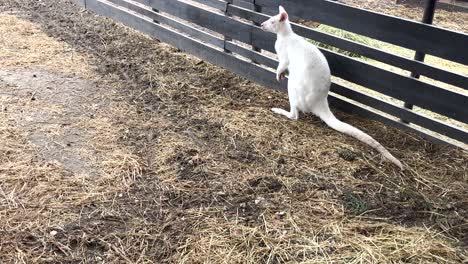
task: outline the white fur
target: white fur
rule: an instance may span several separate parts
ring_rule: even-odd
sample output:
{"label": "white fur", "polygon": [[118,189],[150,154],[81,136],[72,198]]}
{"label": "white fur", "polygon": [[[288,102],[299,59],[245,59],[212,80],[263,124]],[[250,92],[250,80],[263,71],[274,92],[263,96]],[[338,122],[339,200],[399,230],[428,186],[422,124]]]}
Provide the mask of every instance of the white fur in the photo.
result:
{"label": "white fur", "polygon": [[370,136],[358,129],[337,119],[330,110],[327,98],[331,82],[331,75],[329,66],[325,57],[318,48],[293,32],[290,25],[286,11],[280,5],[279,10],[279,14],[262,23],[262,29],[277,34],[277,40],[275,44],[275,49],[279,59],[279,64],[277,70],[277,80],[282,79],[286,70],[289,72],[288,81],[288,93],[290,105],[290,112],[277,108],[273,108],[272,111],[294,120],[299,119],[299,111],[312,113],[318,116],[330,127],[338,131],[351,136],[369,145],[377,150],[384,156],[400,168],[403,169],[401,162],[393,156],[379,143]]}

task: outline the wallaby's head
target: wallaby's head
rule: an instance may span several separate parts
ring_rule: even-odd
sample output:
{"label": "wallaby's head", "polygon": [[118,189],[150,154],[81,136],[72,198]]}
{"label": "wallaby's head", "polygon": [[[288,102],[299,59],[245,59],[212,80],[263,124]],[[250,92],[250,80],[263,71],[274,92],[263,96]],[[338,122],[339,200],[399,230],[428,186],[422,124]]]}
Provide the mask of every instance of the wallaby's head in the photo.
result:
{"label": "wallaby's head", "polygon": [[268,20],[264,22],[261,24],[261,28],[265,31],[271,32],[273,33],[277,33],[284,27],[287,22],[288,24],[288,15],[284,8],[281,6],[279,6],[279,14],[272,17]]}

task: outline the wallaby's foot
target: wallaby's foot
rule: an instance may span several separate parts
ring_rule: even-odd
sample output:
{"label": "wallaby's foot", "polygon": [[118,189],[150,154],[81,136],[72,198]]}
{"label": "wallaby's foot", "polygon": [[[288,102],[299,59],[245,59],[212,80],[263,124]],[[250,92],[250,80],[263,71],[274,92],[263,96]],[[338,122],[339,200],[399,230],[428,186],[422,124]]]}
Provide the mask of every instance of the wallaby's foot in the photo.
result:
{"label": "wallaby's foot", "polygon": [[283,72],[279,74],[277,74],[276,78],[279,83],[280,81],[285,79],[285,73]]}
{"label": "wallaby's foot", "polygon": [[289,112],[283,109],[277,108],[272,108],[271,110],[276,113],[282,115],[283,115],[292,120],[297,120],[298,118],[298,116],[297,111],[293,111]]}

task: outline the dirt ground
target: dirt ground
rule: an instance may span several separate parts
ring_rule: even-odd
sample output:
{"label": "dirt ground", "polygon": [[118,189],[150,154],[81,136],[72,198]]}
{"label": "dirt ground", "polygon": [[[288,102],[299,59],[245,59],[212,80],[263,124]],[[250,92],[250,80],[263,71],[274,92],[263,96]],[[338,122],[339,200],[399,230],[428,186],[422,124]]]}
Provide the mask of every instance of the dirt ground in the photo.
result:
{"label": "dirt ground", "polygon": [[[349,5],[374,11],[386,14],[409,19],[417,21],[421,21],[424,11],[424,5],[425,1],[420,1],[424,4],[418,5],[405,2],[404,0],[397,4],[395,0],[382,0],[378,1],[374,0],[341,0],[339,1]],[[461,12],[449,9],[445,9],[437,8],[434,15],[433,24],[437,26],[461,32],[468,33],[468,12]]]}
{"label": "dirt ground", "polygon": [[270,107],[287,106],[287,96],[264,88],[111,21],[83,10],[65,0],[5,0],[0,5],[0,263],[462,263],[468,259],[468,154],[461,150],[434,145],[414,135],[404,133],[378,123],[339,113],[337,117],[359,127],[377,139],[409,168],[403,172],[384,161],[371,149],[328,128],[315,117],[305,116],[295,123],[270,113]]}

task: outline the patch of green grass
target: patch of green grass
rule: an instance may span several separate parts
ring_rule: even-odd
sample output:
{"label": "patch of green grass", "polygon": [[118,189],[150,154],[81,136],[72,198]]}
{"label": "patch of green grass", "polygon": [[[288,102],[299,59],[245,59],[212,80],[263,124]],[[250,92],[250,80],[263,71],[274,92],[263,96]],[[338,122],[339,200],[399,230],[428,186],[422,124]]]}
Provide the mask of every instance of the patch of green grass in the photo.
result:
{"label": "patch of green grass", "polygon": [[[322,24],[317,27],[316,29],[322,32],[327,33],[343,38],[362,44],[370,46],[377,48],[381,48],[381,44],[376,40],[350,32]],[[344,50],[322,43],[312,40],[308,40],[313,44],[320,47],[333,51],[343,54],[347,56],[361,58],[366,58],[361,55]]]}
{"label": "patch of green grass", "polygon": [[364,201],[358,196],[350,192],[345,192],[343,195],[343,199],[345,208],[352,212],[354,215],[358,215],[362,214],[367,211],[368,211],[368,207],[365,201]]}

